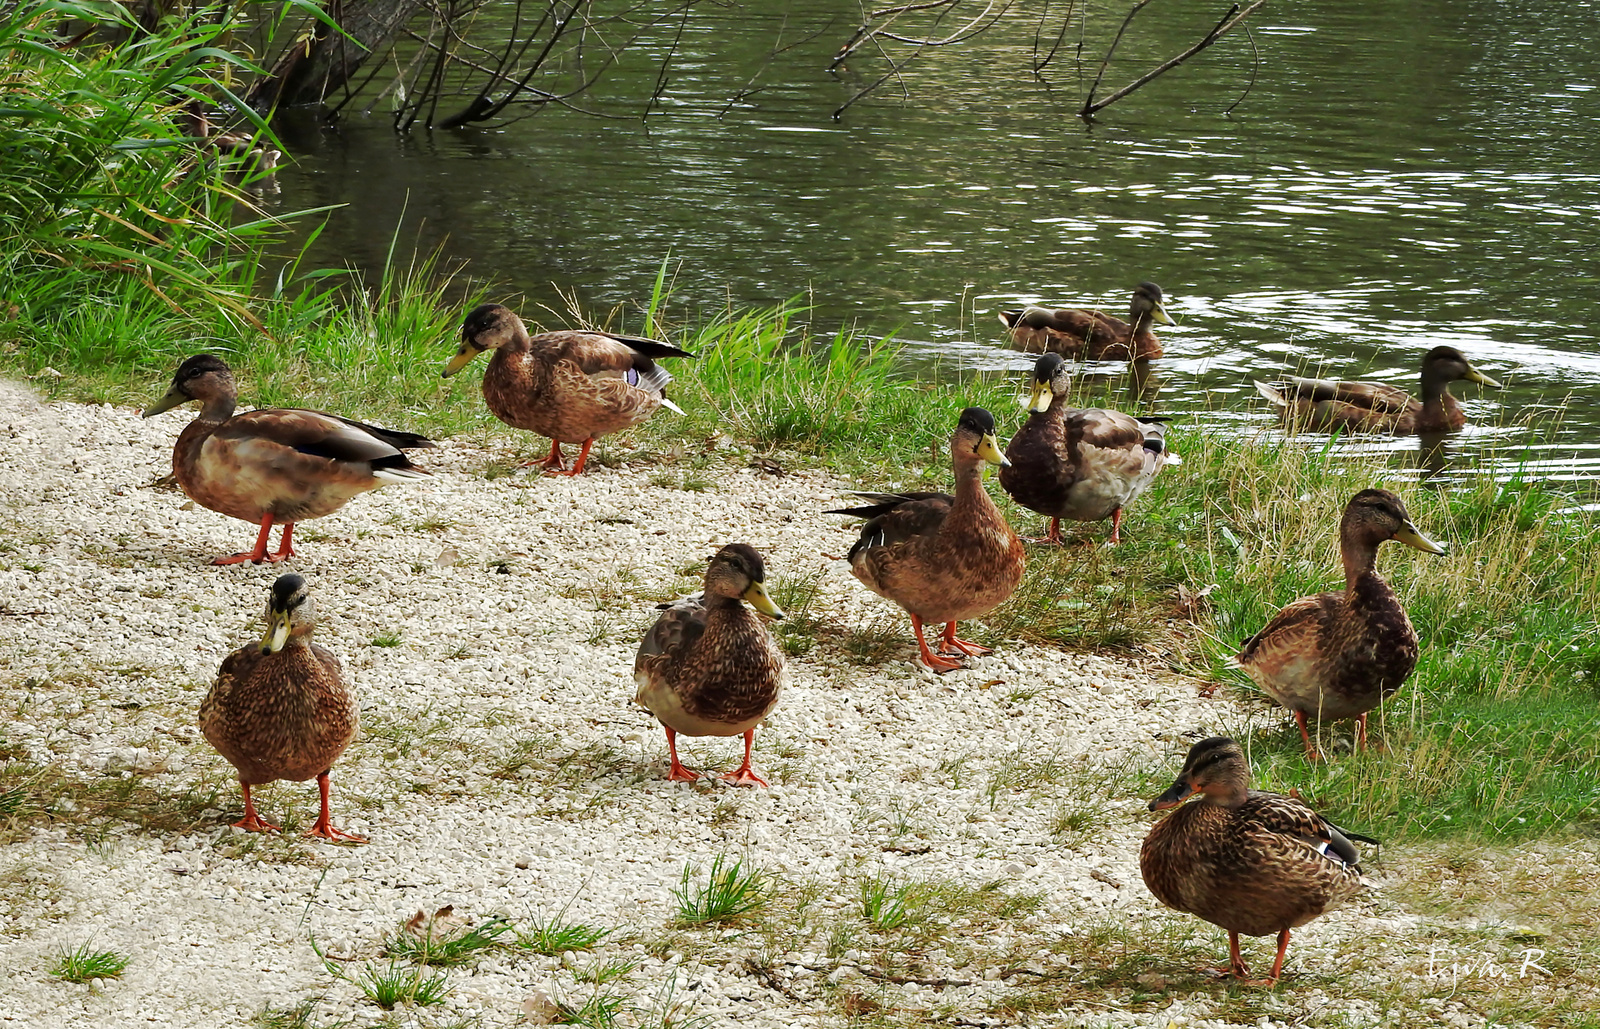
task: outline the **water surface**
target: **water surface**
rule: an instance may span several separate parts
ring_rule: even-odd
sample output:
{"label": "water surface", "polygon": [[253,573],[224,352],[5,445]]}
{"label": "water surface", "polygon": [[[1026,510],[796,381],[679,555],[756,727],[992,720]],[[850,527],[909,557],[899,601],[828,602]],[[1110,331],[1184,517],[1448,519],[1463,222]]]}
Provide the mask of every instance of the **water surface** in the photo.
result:
{"label": "water surface", "polygon": [[[1137,280],[1159,281],[1180,324],[1162,334],[1168,357],[1154,363],[1151,389],[1127,403],[1230,427],[1266,425],[1249,380],[1293,369],[1415,386],[1420,355],[1440,342],[1457,346],[1508,389],[1456,386],[1478,427],[1427,456],[1414,438],[1353,443],[1400,453],[1399,461],[1586,479],[1600,469],[1600,345],[1592,316],[1600,307],[1596,186],[1600,179],[1600,14],[1592,3],[1330,0],[1264,7],[1253,20],[1256,78],[1239,106],[1252,72],[1252,43],[1239,33],[1085,125],[1074,114],[1123,9],[1093,8],[1083,63],[1064,52],[1037,78],[1031,74],[1038,12],[912,62],[902,81],[833,121],[831,113],[882,66],[865,61],[834,76],[824,66],[853,28],[854,4],[805,0],[701,8],[678,48],[663,101],[646,120],[638,117],[677,26],[643,47],[583,103],[630,118],[604,119],[558,108],[504,127],[394,136],[385,117],[347,118],[335,128],[289,127],[296,163],[280,173],[283,209],[344,202],[322,239],[321,258],[378,268],[394,235],[444,247],[545,327],[562,326],[568,290],[592,313],[643,302],[664,256],[673,258],[680,312],[768,304],[809,291],[820,328],[852,324],[909,340],[913,374],[1029,366],[1032,360],[1007,349],[994,310],[1024,302],[1105,305],[1121,312]],[[1137,22],[1106,81],[1114,86],[1184,48],[1220,14],[1177,5]],[[1517,426],[1571,397],[1564,421],[1532,433]],[[816,37],[772,57],[773,44]],[[1111,364],[1085,371],[1125,377]]]}

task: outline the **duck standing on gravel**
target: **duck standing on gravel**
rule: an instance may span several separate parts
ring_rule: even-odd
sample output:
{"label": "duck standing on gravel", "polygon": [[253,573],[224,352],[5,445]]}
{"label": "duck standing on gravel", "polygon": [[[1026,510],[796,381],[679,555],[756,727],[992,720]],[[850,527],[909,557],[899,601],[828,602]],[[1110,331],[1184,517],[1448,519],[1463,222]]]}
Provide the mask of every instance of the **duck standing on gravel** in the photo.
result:
{"label": "duck standing on gravel", "polygon": [[[264,408],[236,415],[237,389],[231,370],[220,358],[203,353],[186,359],[177,370],[169,392],[142,413],[147,418],[196,399],[202,404],[200,413],[179,435],[173,451],[173,474],[186,495],[206,508],[261,526],[254,550],[214,559],[212,564],[278,562],[294,555],[292,534],[295,523],[335,512],[353,497],[391,482],[413,482],[430,477],[428,472],[412,464],[402,450],[435,446],[431,441],[414,433],[384,429],[315,410]],[[274,524],[283,525],[278,552],[267,554],[270,531]]]}
{"label": "duck standing on gravel", "polygon": [[[592,331],[556,331],[530,337],[521,318],[501,304],[485,303],[471,311],[464,321],[460,346],[441,374],[452,377],[485,350],[495,350],[481,384],[487,407],[505,424],[551,438],[551,452],[538,465],[550,473],[581,474],[595,439],[645,421],[661,406],[683,413],[664,394],[672,376],[654,362],[660,357],[694,357],[681,349],[659,341]],[[567,472],[561,442],[582,444],[573,468]]]}
{"label": "duck standing on gravel", "polygon": [[744,736],[744,758],[738,769],[721,777],[734,785],[770,785],[751,769],[751,754],[755,728],[777,704],[785,682],[784,655],[761,619],[742,602],[748,602],[755,610],[778,620],[785,616],[766,591],[762,555],[745,543],[725,545],[709,562],[702,593],[663,605],[664,611],[639,645],[635,661],[636,701],[658,718],[666,733],[670,757],[669,780],[695,782],[699,774],[683,766],[676,750],[676,734],[695,736]]}
{"label": "duck standing on gravel", "polygon": [[[1198,916],[1228,931],[1230,952],[1229,972],[1246,984],[1271,986],[1279,979],[1291,931],[1350,899],[1363,888],[1356,847],[1347,835],[1297,798],[1249,790],[1249,767],[1240,746],[1231,738],[1215,737],[1194,744],[1173,786],[1149,803],[1150,810],[1176,809],[1153,825],[1141,847],[1140,866],[1143,879],[1153,895],[1166,906]],[[1239,952],[1239,934],[1254,936],[1278,934],[1276,959],[1268,979],[1252,980]],[[1197,802],[1184,803],[1193,793],[1201,796]]]}
{"label": "duck standing on gravel", "polygon": [[1129,320],[1125,321],[1094,309],[1054,309],[1030,305],[1018,311],[999,311],[998,318],[1008,328],[1013,344],[1024,351],[1036,353],[1051,352],[1082,360],[1146,360],[1163,356],[1163,351],[1159,341],[1150,330],[1152,323],[1174,324],[1162,305],[1163,291],[1156,283],[1146,281],[1138,285],[1131,298]]}
{"label": "duck standing on gravel", "polygon": [[1381,432],[1403,435],[1447,432],[1462,429],[1466,419],[1458,401],[1447,389],[1450,381],[1468,381],[1498,389],[1501,384],[1475,368],[1457,348],[1439,345],[1425,354],[1421,368],[1421,401],[1414,398],[1401,389],[1385,384],[1292,377],[1274,384],[1255,381],[1256,388],[1280,413],[1287,426],[1300,430]]}
{"label": "duck standing on gravel", "polygon": [[1112,519],[1111,544],[1120,542],[1119,530],[1124,508],[1140,495],[1164,466],[1182,461],[1164,445],[1165,425],[1106,409],[1077,409],[1069,407],[1070,366],[1056,353],[1042,355],[1035,364],[1028,419],[1012,439],[1005,453],[1011,464],[999,471],[1000,484],[1019,504],[1051,518],[1048,535],[1041,541],[1061,545],[1060,524],[1063,518],[1086,522]]}
{"label": "duck standing on gravel", "polygon": [[[1027,559],[1021,542],[982,485],[984,463],[1005,467],[1010,463],[998,448],[993,415],[983,408],[966,408],[961,414],[949,447],[955,474],[955,496],[941,493],[859,493],[870,505],[824,512],[867,518],[848,556],[852,572],[871,591],[900,605],[910,616],[923,664],[938,673],[962,667],[959,655],[982,655],[990,649],[956,637],[957,621],[986,614],[1011,597],[1021,580]],[[924,637],[924,622],[945,623],[940,654],[933,653]]]}
{"label": "duck standing on gravel", "polygon": [[244,800],[244,817],[233,825],[250,831],[271,831],[281,828],[261,819],[254,808],[250,787],[279,780],[300,781],[316,778],[320,794],[319,818],[306,835],[365,843],[365,838],[333,827],[330,821],[330,769],[356,735],[359,719],[357,706],[344,682],[339,658],[309,639],[316,622],[315,605],[303,576],[286,573],[272,585],[266,609],[267,633],[262,640],[231,653],[220,666],[218,678],[199,708],[199,721],[205,739],[237,769]]}
{"label": "duck standing on gravel", "polygon": [[1382,541],[1395,540],[1427,553],[1443,555],[1444,547],[1419,533],[1400,498],[1387,490],[1369,489],[1358,492],[1348,503],[1340,525],[1340,547],[1346,582],[1346,589],[1299,598],[1282,608],[1261,631],[1245,641],[1234,660],[1266,694],[1292,712],[1302,733],[1308,761],[1320,757],[1306,726],[1308,719],[1357,719],[1356,747],[1365,749],[1368,713],[1396,691],[1413,670],[1419,657],[1419,639],[1396,594],[1376,571],[1376,554]]}

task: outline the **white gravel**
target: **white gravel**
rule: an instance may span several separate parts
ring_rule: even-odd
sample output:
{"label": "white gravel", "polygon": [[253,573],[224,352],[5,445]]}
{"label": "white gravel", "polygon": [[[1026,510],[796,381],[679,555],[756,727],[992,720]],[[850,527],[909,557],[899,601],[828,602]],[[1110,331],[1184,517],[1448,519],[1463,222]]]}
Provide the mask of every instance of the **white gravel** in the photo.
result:
{"label": "white gravel", "polygon": [[[840,560],[854,534],[846,520],[819,514],[853,485],[821,473],[759,474],[735,446],[720,455],[714,492],[651,486],[658,469],[642,462],[568,478],[482,477],[510,436],[485,449],[456,440],[417,457],[436,477],[418,486],[388,486],[297,532],[299,556],[285,566],[211,568],[206,559],[248,547],[256,530],[154,486],[190,409],[145,421],[129,408],[40,403],[25,387],[0,383],[0,486],[5,498],[0,577],[0,741],[25,760],[58,763],[90,785],[120,778],[170,800],[216,791],[216,800],[187,831],[158,831],[116,820],[99,827],[41,824],[0,850],[0,1026],[240,1026],[263,1010],[321,997],[315,1019],[390,1017],[318,961],[311,940],[333,956],[372,959],[406,916],[448,904],[469,922],[503,913],[521,926],[552,914],[633,934],[564,960],[503,952],[451,971],[446,1005],[400,1013],[398,1025],[527,1024],[545,1020],[550,997],[580,1004],[597,989],[572,974],[598,959],[642,962],[612,988],[627,996],[619,1025],[658,1024],[665,996],[710,1026],[846,1026],[839,997],[851,989],[883,1006],[955,1012],[961,1025],[1014,1024],[986,1006],[1034,979],[954,962],[967,945],[1038,955],[1037,970],[1071,967],[1043,946],[1105,917],[1188,929],[1193,920],[1160,909],[1139,881],[1137,845],[1150,821],[1140,797],[1084,790],[1096,770],[1175,769],[1193,735],[1242,725],[1247,716],[1228,699],[1201,699],[1195,682],[1124,661],[1014,644],[941,678],[919,668],[905,617],[858,585]],[[632,651],[656,601],[691,582],[681,572],[732,540],[755,545],[775,579],[819,577],[812,614],[834,627],[791,664],[792,687],[756,738],[756,766],[775,782],[770,790],[668,783],[662,731],[632,703]],[[240,803],[227,766],[200,738],[194,713],[223,656],[256,634],[268,584],[287,567],[306,575],[320,603],[318,640],[342,656],[361,705],[364,731],[333,771],[335,824],[371,837],[360,847],[261,839],[230,828]],[[916,958],[917,985],[863,980],[869,946],[828,957],[828,925],[859,924],[858,880],[884,874],[1043,893],[1043,908],[973,942],[959,931]],[[684,864],[705,866],[718,854],[742,857],[795,888],[814,883],[813,934],[773,938],[754,927],[669,934]],[[1297,932],[1288,967],[1325,972],[1351,938],[1402,931],[1416,920],[1367,902]],[[1117,1000],[1027,1017],[1027,1024],[1205,1024],[1205,996],[1119,1017]],[[73,986],[47,974],[58,955],[85,943],[132,958],[121,980]],[[257,792],[265,816],[307,825],[316,813],[314,784],[277,784]],[[901,642],[881,666],[855,664],[841,644],[846,631],[893,624]],[[1064,803],[1101,808],[1109,827],[1091,842],[1064,842],[1049,827]],[[726,771],[737,763],[737,740],[687,741],[685,762]],[[1056,759],[1075,773],[1005,784],[1001,775],[1027,757]],[[1329,1008],[1321,989],[1286,992],[1285,1020]],[[744,956],[772,959],[777,978],[750,975]]]}

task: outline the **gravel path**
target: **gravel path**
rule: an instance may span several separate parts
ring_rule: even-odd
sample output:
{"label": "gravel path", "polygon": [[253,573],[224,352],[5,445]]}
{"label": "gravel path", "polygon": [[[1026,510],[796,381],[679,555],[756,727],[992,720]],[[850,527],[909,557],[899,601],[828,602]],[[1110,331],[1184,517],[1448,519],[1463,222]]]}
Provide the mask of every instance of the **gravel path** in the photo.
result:
{"label": "gravel path", "polygon": [[[1011,644],[943,678],[919,668],[905,617],[858,585],[840,560],[854,535],[843,519],[818,514],[852,485],[821,473],[762,474],[736,446],[718,455],[712,491],[656,486],[663,469],[639,461],[569,479],[483,475],[509,444],[450,441],[417,459],[437,474],[421,486],[389,486],[303,528],[292,568],[308,577],[323,616],[316,638],[342,657],[361,704],[363,732],[333,772],[335,824],[371,837],[365,847],[246,835],[227,826],[241,808],[227,766],[200,738],[194,713],[224,654],[259,634],[259,613],[278,568],[204,564],[253,542],[254,528],[198,507],[152,481],[169,470],[171,444],[192,410],[144,421],[128,408],[39,403],[25,387],[0,383],[0,487],[6,496],[0,578],[0,739],[11,759],[63,766],[82,791],[64,799],[61,823],[35,826],[0,849],[0,1026],[227,1026],[320,997],[310,1022],[396,1018],[399,1025],[535,1024],[549,1019],[551,1002],[619,996],[618,1025],[660,1025],[668,1008],[712,1026],[843,1026],[865,1013],[943,1013],[930,1024],[1013,1024],[990,1004],[1072,962],[1071,937],[1111,922],[1184,934],[1195,920],[1160,910],[1138,879],[1137,853],[1150,774],[1172,774],[1193,737],[1245,724],[1237,704],[1199,696],[1194,682],[1124,661]],[[667,783],[664,735],[632,703],[632,652],[656,602],[690,586],[708,554],[729,541],[747,541],[764,553],[771,578],[815,582],[816,645],[792,662],[790,692],[757,735],[756,766],[774,780],[770,790]],[[498,952],[450,972],[445,1005],[388,1014],[322,967],[311,941],[356,971],[410,915],[446,905],[469,923],[504,914],[521,929],[550,916],[619,930],[592,956]],[[906,948],[902,984],[869,975],[888,944],[861,923],[860,882],[884,876],[1043,898],[1010,916],[952,924]],[[679,877],[725,853],[780,877],[771,913],[734,929],[672,930]],[[1349,939],[1413,923],[1368,901],[1297,932],[1288,967],[1323,974]],[[132,958],[121,981],[72,986],[47,974],[60,952],[88,943]],[[303,828],[315,817],[314,784],[279,784],[258,790],[264,816]],[[86,810],[118,782],[133,792],[130,809],[183,814],[182,826],[151,828]],[[1057,1014],[1032,1012],[1027,1025],[1145,1023],[1111,998]],[[690,766],[732,769],[737,740],[689,741]],[[888,658],[864,665],[845,644],[889,631]],[[639,964],[599,987],[580,978],[603,962]],[[1288,1011],[1327,1008],[1321,989],[1300,990]],[[1220,958],[1219,935],[1204,928],[1195,940]]]}

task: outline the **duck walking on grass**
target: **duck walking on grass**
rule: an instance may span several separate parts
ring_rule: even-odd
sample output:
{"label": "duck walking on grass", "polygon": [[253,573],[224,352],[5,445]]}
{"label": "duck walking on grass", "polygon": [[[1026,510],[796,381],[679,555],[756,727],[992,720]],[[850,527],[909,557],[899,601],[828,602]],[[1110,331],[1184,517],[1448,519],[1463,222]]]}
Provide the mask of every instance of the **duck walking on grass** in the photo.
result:
{"label": "duck walking on grass", "polygon": [[777,620],[785,615],[765,591],[765,568],[760,554],[747,544],[726,545],[712,558],[704,578],[704,592],[669,604],[639,646],[635,661],[636,701],[658,718],[666,733],[670,757],[669,780],[695,782],[700,776],[680,763],[675,736],[744,736],[744,757],[739,769],[721,777],[735,785],[768,786],[768,782],[751,769],[751,754],[755,728],[778,703],[785,681],[785,657],[765,625],[744,603]]}
{"label": "duck walking on grass", "polygon": [[[352,497],[390,483],[417,482],[430,474],[412,464],[402,450],[435,446],[419,434],[385,429],[315,410],[263,408],[235,416],[237,388],[229,366],[214,355],[200,354],[183,361],[167,394],[142,413],[148,418],[193,400],[201,402],[200,414],[178,435],[173,454],[173,471],[178,484],[189,497],[206,508],[261,526],[254,550],[214,559],[212,564],[278,562],[294,555],[292,533],[296,523],[336,512]],[[282,524],[279,551],[267,554],[271,528]]]}
{"label": "duck walking on grass", "polygon": [[[661,406],[682,413],[664,394],[672,376],[654,362],[661,357],[694,357],[678,348],[655,340],[591,331],[556,331],[530,337],[521,318],[504,306],[487,302],[468,314],[463,324],[461,345],[441,374],[453,377],[484,350],[495,350],[481,384],[487,407],[505,424],[551,438],[551,453],[537,465],[549,472],[575,476],[582,472],[595,440],[646,420]],[[571,470],[567,471],[561,443],[581,444],[581,450]]]}
{"label": "duck walking on grass", "polygon": [[[986,614],[1011,597],[1021,580],[1026,559],[1023,545],[982,485],[984,464],[1009,465],[996,442],[994,416],[982,408],[964,409],[949,443],[955,474],[955,496],[939,493],[859,493],[873,504],[824,512],[867,518],[848,556],[853,574],[873,592],[900,605],[909,614],[923,664],[938,673],[962,667],[960,655],[984,655],[990,649],[956,637],[957,621]],[[939,654],[932,652],[923,634],[925,622],[946,624]]]}
{"label": "duck walking on grass", "polygon": [[[1249,767],[1240,747],[1232,738],[1214,737],[1194,744],[1173,786],[1149,803],[1150,810],[1176,809],[1152,826],[1141,847],[1140,866],[1143,879],[1153,895],[1166,906],[1195,915],[1228,931],[1231,964],[1226,971],[1249,985],[1274,985],[1280,977],[1291,930],[1348,901],[1364,887],[1353,838],[1376,842],[1341,831],[1297,798],[1249,790]],[[1253,981],[1239,951],[1239,934],[1254,936],[1277,935],[1277,953],[1270,976]],[[1200,794],[1197,802],[1183,803],[1193,794]]]}
{"label": "duck walking on grass", "polygon": [[1076,409],[1069,406],[1070,367],[1058,354],[1043,354],[1035,364],[1028,419],[1005,450],[1010,465],[999,470],[1000,484],[1019,504],[1051,518],[1048,535],[1041,541],[1061,545],[1060,524],[1063,518],[1086,522],[1112,519],[1111,543],[1118,543],[1123,509],[1140,495],[1164,466],[1182,461],[1164,445],[1165,426],[1159,422],[1104,409]]}
{"label": "duck walking on grass", "polygon": [[1309,761],[1320,757],[1306,726],[1308,719],[1357,719],[1357,747],[1365,749],[1368,713],[1398,689],[1413,670],[1419,657],[1418,637],[1397,596],[1375,569],[1377,551],[1382,542],[1393,539],[1424,552],[1442,556],[1445,548],[1423,535],[1412,522],[1401,499],[1388,490],[1370,489],[1357,493],[1347,505],[1340,525],[1340,546],[1346,581],[1345,589],[1300,598],[1283,607],[1261,631],[1245,641],[1235,660],[1263,691],[1292,712],[1301,731]]}
{"label": "duck walking on grass", "polygon": [[199,708],[199,720],[204,737],[237,770],[244,801],[244,817],[233,825],[252,831],[272,831],[281,828],[260,818],[252,802],[251,787],[279,780],[300,781],[316,778],[320,794],[319,816],[307,835],[334,840],[365,842],[365,838],[330,825],[330,769],[357,733],[358,708],[344,682],[339,658],[309,639],[316,623],[315,605],[304,577],[287,573],[273,583],[266,608],[267,633],[261,641],[233,652],[223,661],[216,681]]}
{"label": "duck walking on grass", "polygon": [[1425,354],[1421,369],[1421,401],[1398,388],[1384,384],[1291,377],[1272,385],[1256,381],[1257,390],[1275,407],[1291,428],[1314,431],[1347,430],[1365,432],[1384,432],[1400,435],[1440,433],[1462,429],[1466,419],[1457,399],[1447,390],[1450,381],[1467,381],[1498,389],[1502,385],[1474,367],[1458,349],[1439,345]]}
{"label": "duck walking on grass", "polygon": [[1163,349],[1150,328],[1153,323],[1174,324],[1163,307],[1163,292],[1158,284],[1146,281],[1139,284],[1132,295],[1128,321],[1091,309],[1054,309],[1030,305],[1018,311],[999,311],[998,318],[1008,329],[1014,345],[1025,351],[1036,353],[1056,353],[1080,360],[1146,360],[1163,356]]}

